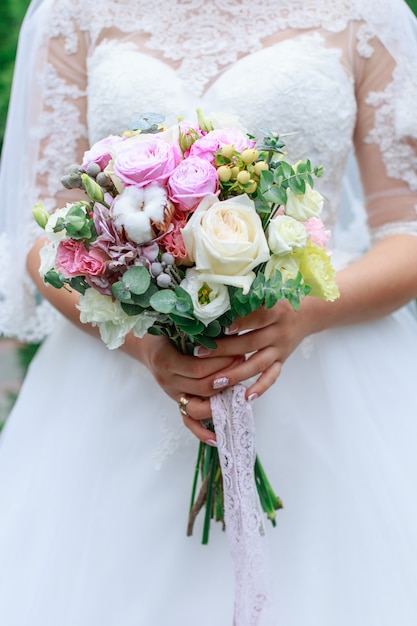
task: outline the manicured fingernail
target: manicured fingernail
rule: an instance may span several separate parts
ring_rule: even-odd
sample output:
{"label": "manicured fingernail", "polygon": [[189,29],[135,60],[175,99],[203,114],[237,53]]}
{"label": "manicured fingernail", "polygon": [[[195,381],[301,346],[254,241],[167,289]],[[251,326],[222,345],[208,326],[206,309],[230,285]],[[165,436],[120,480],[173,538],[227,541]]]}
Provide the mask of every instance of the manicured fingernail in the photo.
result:
{"label": "manicured fingernail", "polygon": [[211,446],[212,447],[217,447],[217,442],[215,440],[211,439],[208,440],[207,439],[205,443]]}
{"label": "manicured fingernail", "polygon": [[204,357],[210,355],[212,352],[213,351],[203,346],[200,345],[195,347],[193,352],[194,356],[200,357]]}
{"label": "manicured fingernail", "polygon": [[238,326],[236,323],[232,323],[230,327],[224,329],[226,330],[224,331],[226,335],[230,335],[237,334],[239,329],[238,330]]}
{"label": "manicured fingernail", "polygon": [[252,402],[256,400],[259,396],[257,393],[253,393],[248,396],[249,403],[250,402]]}
{"label": "manicured fingernail", "polygon": [[229,378],[225,377],[220,377],[216,379],[215,379],[213,383],[213,389],[221,389],[227,387],[230,381]]}

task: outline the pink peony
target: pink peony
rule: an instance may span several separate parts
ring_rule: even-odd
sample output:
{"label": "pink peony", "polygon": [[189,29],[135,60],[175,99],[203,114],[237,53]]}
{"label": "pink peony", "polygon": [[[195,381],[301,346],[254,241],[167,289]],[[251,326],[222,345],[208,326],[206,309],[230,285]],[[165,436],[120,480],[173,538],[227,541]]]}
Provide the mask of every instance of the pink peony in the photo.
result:
{"label": "pink peony", "polygon": [[94,144],[91,149],[85,152],[83,158],[82,166],[85,170],[91,162],[99,165],[103,171],[112,158],[110,152],[113,145],[124,140],[122,137],[110,135]]}
{"label": "pink peony", "polygon": [[330,230],[325,230],[323,222],[318,218],[312,217],[305,221],[304,225],[311,241],[313,243],[320,247],[325,248],[330,238],[331,234]]}
{"label": "pink peony", "polygon": [[256,142],[252,140],[244,133],[238,129],[234,128],[223,128],[211,131],[205,135],[205,136],[193,143],[190,149],[190,156],[197,156],[213,163],[214,159],[214,153],[226,145],[233,145],[237,152],[241,152],[247,148],[253,148]]}
{"label": "pink peony", "polygon": [[197,207],[203,197],[209,194],[216,194],[218,187],[218,179],[216,170],[207,160],[197,157],[189,157],[180,163],[169,178],[168,183],[169,198],[176,204],[180,210],[191,211]]}
{"label": "pink peony", "polygon": [[119,152],[114,161],[114,172],[125,184],[137,187],[143,187],[153,182],[157,181],[165,183],[181,159],[181,155],[177,146],[166,142],[156,136],[149,139],[129,144],[128,148]]}
{"label": "pink peony", "polygon": [[96,276],[104,273],[106,266],[105,262],[106,258],[103,252],[92,248],[88,251],[82,243],[69,239],[59,243],[55,261],[55,269],[63,274],[67,278],[83,275],[89,275]]}

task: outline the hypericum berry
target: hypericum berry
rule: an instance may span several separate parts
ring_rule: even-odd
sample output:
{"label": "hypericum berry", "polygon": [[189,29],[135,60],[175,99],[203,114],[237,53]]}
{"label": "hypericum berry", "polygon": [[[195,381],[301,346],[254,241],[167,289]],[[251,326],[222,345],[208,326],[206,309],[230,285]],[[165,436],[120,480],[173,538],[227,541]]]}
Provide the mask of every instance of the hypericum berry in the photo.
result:
{"label": "hypericum berry", "polygon": [[219,181],[224,182],[228,182],[231,178],[232,174],[231,169],[229,166],[225,165],[221,166],[217,169],[217,174]]}
{"label": "hypericum berry", "polygon": [[238,175],[240,171],[239,167],[237,166],[235,166],[231,168],[231,178],[234,180],[236,180]]}
{"label": "hypericum berry", "polygon": [[259,156],[259,152],[256,149],[252,148],[248,148],[244,150],[243,150],[241,154],[241,158],[243,162],[243,163],[248,164],[252,163],[257,160]]}
{"label": "hypericum berry", "polygon": [[260,176],[261,172],[269,169],[269,168],[268,164],[264,161],[259,161],[255,163],[254,168],[254,173],[258,176]]}
{"label": "hypericum berry", "polygon": [[246,188],[245,187],[245,192],[248,193],[254,193],[256,190],[258,185],[256,181],[253,181],[251,186]]}
{"label": "hypericum berry", "polygon": [[241,170],[237,176],[237,182],[241,184],[242,185],[244,185],[250,182],[251,178],[251,177],[250,173],[246,170]]}
{"label": "hypericum berry", "polygon": [[233,156],[235,152],[235,149],[233,145],[231,144],[226,144],[228,145],[223,146],[221,150],[221,154],[224,158],[231,159]]}

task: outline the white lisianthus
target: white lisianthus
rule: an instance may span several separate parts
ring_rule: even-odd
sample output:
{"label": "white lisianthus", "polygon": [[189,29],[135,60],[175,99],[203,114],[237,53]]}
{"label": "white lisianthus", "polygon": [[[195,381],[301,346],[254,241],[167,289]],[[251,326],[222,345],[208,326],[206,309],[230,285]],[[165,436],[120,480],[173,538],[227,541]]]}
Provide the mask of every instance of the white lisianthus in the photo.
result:
{"label": "white lisianthus", "polygon": [[142,244],[151,241],[154,237],[152,233],[152,222],[157,223],[164,223],[164,213],[168,202],[166,192],[162,187],[157,184],[151,184],[147,186],[139,188],[132,186],[126,187],[123,193],[115,198],[112,208],[112,212],[116,228],[120,231],[124,229],[130,240],[138,244]]}
{"label": "white lisianthus", "polygon": [[296,278],[298,274],[300,265],[299,259],[291,255],[284,256],[280,256],[273,254],[266,265],[264,272],[266,279],[270,279],[274,274],[276,270],[280,270],[282,277],[282,282],[284,285],[287,280]]}
{"label": "white lisianthus", "polygon": [[194,313],[197,319],[204,323],[206,326],[230,309],[230,300],[228,290],[226,286],[218,283],[215,283],[205,280],[198,271],[193,268],[187,269],[185,277],[180,284],[183,289],[188,292],[192,300],[194,308]]}
{"label": "white lisianthus", "polygon": [[205,282],[236,286],[243,289],[244,293],[248,293],[255,276],[252,270],[262,263],[268,260],[270,256],[269,249],[260,219],[256,211],[253,201],[247,196],[243,195],[220,202],[216,196],[210,195],[203,200],[192,215],[185,227],[181,231],[189,258],[204,277]]}
{"label": "white lisianthus", "polygon": [[45,231],[50,241],[58,242],[63,240],[67,238],[66,228],[56,233],[52,231],[55,227],[59,218],[61,217],[65,219],[69,210],[74,206],[69,202],[65,207],[55,210],[50,216],[45,227]]}
{"label": "white lisianthus", "polygon": [[55,264],[56,255],[59,242],[55,241],[51,241],[43,246],[39,252],[40,262],[39,273],[42,278],[46,275],[46,273],[54,268]]}
{"label": "white lisianthus", "polygon": [[323,208],[324,198],[319,192],[313,189],[310,185],[306,184],[306,192],[302,195],[296,195],[289,187],[287,190],[287,202],[285,208],[285,213],[299,221],[306,221],[312,217],[319,217]]}
{"label": "white lisianthus", "polygon": [[80,319],[82,323],[90,323],[94,326],[98,326],[100,331],[101,338],[109,349],[115,349],[119,347],[123,344],[128,333],[132,330],[136,337],[140,338],[144,336],[149,328],[154,324],[158,317],[158,314],[145,312],[139,315],[131,316],[127,315],[123,310],[119,302],[114,300],[109,296],[104,295],[92,288],[86,290],[85,294],[80,296],[79,303],[77,307],[80,311]]}
{"label": "white lisianthus", "polygon": [[285,215],[278,215],[270,221],[267,234],[269,247],[272,252],[277,255],[285,255],[290,253],[296,248],[304,247],[308,238],[308,234],[304,225],[300,222],[292,217]]}

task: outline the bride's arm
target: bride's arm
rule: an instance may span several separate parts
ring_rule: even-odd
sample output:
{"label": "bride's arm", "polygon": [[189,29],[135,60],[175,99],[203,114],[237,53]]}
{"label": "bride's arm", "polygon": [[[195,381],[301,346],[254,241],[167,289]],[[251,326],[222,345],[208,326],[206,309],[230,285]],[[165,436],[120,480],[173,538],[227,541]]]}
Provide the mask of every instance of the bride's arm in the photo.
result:
{"label": "bride's arm", "polygon": [[[395,132],[396,120],[403,110],[397,111],[397,95],[401,89],[400,78],[395,72],[395,62],[378,40],[373,40],[374,52],[370,59],[363,59],[356,55],[354,63],[358,112],[355,142],[356,154],[361,173],[370,230],[374,237],[374,245],[360,259],[339,272],[337,278],[340,290],[340,298],[332,303],[309,297],[305,298],[298,312],[294,312],[287,302],[280,302],[270,311],[261,310],[237,322],[232,330],[236,332],[254,329],[240,337],[232,337],[219,341],[216,355],[225,355],[238,352],[253,353],[249,360],[234,370],[229,378],[228,385],[253,376],[260,376],[248,390],[247,397],[255,397],[265,392],[279,376],[283,363],[305,336],[338,326],[370,321],[391,313],[417,296],[417,196],[416,189],[417,149],[416,140]],[[411,79],[403,93],[409,93],[409,101],[416,88]],[[200,357],[211,356],[202,348]],[[414,102],[408,101],[411,111]]]}

